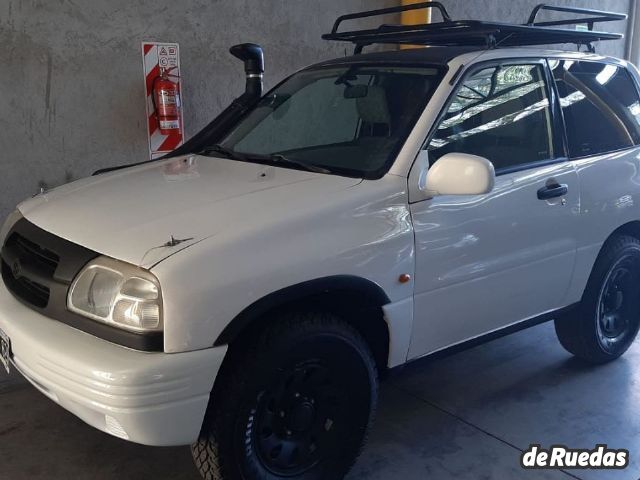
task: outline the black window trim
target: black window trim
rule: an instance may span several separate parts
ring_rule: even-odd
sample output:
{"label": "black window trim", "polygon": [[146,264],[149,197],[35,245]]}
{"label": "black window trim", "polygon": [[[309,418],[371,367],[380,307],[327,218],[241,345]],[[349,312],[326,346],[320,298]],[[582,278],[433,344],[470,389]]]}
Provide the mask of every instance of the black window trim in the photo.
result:
{"label": "black window trim", "polygon": [[555,57],[547,57],[548,70],[558,102],[559,116],[562,126],[566,156],[569,161],[580,160],[630,151],[640,148],[640,144],[630,146],[598,153],[572,157],[570,154],[567,129],[567,125],[563,110],[560,106],[559,102],[560,98],[556,80],[553,74],[550,63],[551,60],[564,61],[570,61],[582,63],[594,63],[600,65],[611,65],[625,70],[630,78],[640,102],[640,85],[636,76],[631,72],[626,64],[622,62],[618,62],[612,59],[606,58],[603,60],[598,60],[586,58],[573,58],[561,56]]}
{"label": "black window trim", "polygon": [[440,124],[463,83],[471,76],[484,69],[494,67],[518,65],[540,65],[543,69],[547,95],[550,101],[550,108],[553,138],[553,147],[556,154],[556,158],[535,161],[514,166],[496,169],[496,176],[504,175],[555,164],[568,162],[566,131],[563,120],[559,116],[561,109],[555,83],[546,57],[509,57],[505,58],[488,60],[475,63],[465,70],[463,75],[459,75],[453,89],[430,129],[419,151],[426,150],[436,132],[437,128]]}

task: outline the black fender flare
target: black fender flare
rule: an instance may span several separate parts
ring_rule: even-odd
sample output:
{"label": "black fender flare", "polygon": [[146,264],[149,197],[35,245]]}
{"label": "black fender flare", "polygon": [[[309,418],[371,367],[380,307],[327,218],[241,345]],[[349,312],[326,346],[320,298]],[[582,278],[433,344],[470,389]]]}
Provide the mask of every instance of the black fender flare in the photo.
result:
{"label": "black fender flare", "polygon": [[336,275],[311,280],[296,284],[271,293],[249,305],[232,320],[224,329],[215,341],[214,346],[228,345],[255,321],[262,317],[268,312],[288,304],[308,298],[316,295],[327,294],[334,292],[351,292],[358,294],[360,298],[365,300],[368,305],[381,307],[390,303],[390,299],[382,288],[372,281],[361,277],[348,275]]}

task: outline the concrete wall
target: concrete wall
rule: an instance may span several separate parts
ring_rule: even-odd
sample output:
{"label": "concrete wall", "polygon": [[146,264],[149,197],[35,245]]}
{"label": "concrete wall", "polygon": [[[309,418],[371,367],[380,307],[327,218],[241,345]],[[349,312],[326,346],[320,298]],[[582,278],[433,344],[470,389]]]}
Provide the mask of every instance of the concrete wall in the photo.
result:
{"label": "concrete wall", "polygon": [[321,40],[321,34],[329,31],[337,15],[354,11],[396,5],[397,0],[184,0],[180,1],[160,0],[0,0],[0,216],[4,217],[18,201],[36,192],[40,184],[57,185],[88,174],[100,167],[147,159],[145,100],[140,45],[143,40],[179,42],[181,49],[186,136],[193,135],[244,89],[243,65],[227,53],[232,44],[250,41],[262,44],[265,49],[268,87],[305,65],[344,54],[346,46]]}
{"label": "concrete wall", "polygon": [[[344,54],[347,47],[322,41],[319,35],[329,30],[336,16],[347,12],[400,4],[399,0],[186,0],[180,2],[165,0],[1,0],[0,9],[0,216],[4,217],[18,201],[36,192],[40,184],[55,185],[89,174],[97,168],[147,159],[144,92],[141,63],[140,42],[144,40],[180,42],[187,137],[192,135],[243,90],[243,66],[227,53],[228,46],[250,40],[264,45],[267,62],[267,88],[294,70],[319,60]],[[453,17],[523,22],[537,0],[443,0]],[[631,0],[557,1],[561,3],[628,11]],[[622,43],[600,47],[603,52],[624,55],[624,48]]]}

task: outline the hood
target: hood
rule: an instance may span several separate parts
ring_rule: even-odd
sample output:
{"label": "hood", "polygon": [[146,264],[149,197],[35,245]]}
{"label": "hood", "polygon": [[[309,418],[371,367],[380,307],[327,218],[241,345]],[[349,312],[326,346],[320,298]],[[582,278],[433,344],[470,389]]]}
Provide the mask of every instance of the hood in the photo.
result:
{"label": "hood", "polygon": [[130,168],[80,180],[39,195],[22,203],[19,208],[24,217],[44,230],[108,256],[141,266],[150,267],[167,257],[239,222],[251,222],[254,215],[280,217],[293,209],[312,206],[332,193],[358,184],[362,180],[218,158],[191,155]]}

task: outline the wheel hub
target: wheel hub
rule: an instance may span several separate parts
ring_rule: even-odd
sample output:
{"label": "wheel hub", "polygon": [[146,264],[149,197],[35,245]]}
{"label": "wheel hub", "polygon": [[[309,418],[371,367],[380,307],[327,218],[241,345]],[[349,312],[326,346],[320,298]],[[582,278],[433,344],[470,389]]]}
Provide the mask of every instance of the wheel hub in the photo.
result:
{"label": "wheel hub", "polygon": [[253,434],[255,449],[264,466],[274,474],[282,476],[292,476],[299,475],[315,466],[327,451],[332,448],[337,421],[342,402],[340,390],[333,385],[332,376],[328,369],[315,363],[295,367],[290,371],[280,372],[273,388],[261,394],[255,414],[255,425],[250,425],[254,430]]}
{"label": "wheel hub", "polygon": [[314,421],[316,413],[316,410],[314,406],[310,401],[305,400],[301,402],[298,402],[293,408],[289,416],[288,423],[291,431],[298,433],[308,431],[311,427]]}
{"label": "wheel hub", "polygon": [[636,270],[638,266],[635,262],[623,258],[611,269],[603,285],[598,302],[598,310],[597,326],[600,343],[606,350],[613,350],[618,345],[626,341],[632,333],[635,318],[638,314],[638,291]]}

